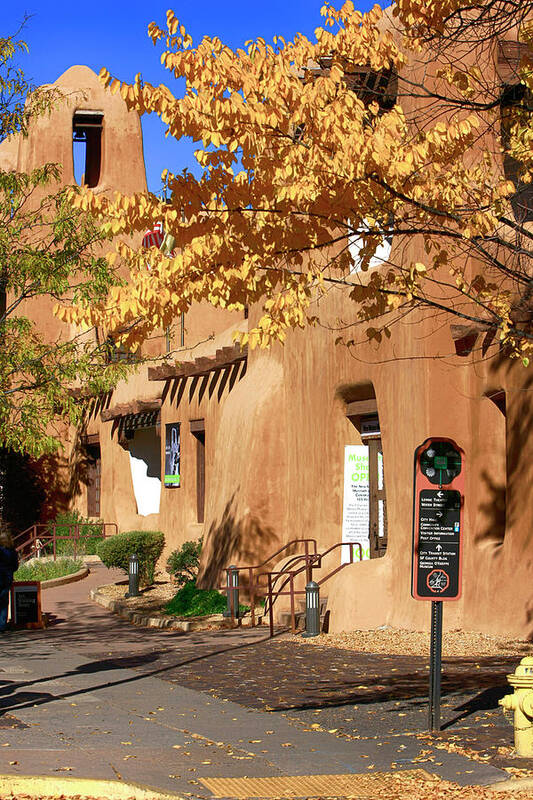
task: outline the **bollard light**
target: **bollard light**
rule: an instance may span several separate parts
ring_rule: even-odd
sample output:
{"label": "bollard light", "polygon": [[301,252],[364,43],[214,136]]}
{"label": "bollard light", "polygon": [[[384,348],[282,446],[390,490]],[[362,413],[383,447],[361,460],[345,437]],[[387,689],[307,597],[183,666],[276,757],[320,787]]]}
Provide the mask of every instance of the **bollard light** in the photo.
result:
{"label": "bollard light", "polygon": [[132,554],[129,558],[129,570],[128,568],[129,586],[126,597],[135,597],[139,596],[139,560],[136,554]]}
{"label": "bollard light", "polygon": [[[235,565],[231,565],[227,570],[227,608],[223,613],[223,617],[234,617],[235,619],[239,619],[239,573],[238,569]],[[232,604],[233,606],[233,615],[232,612]]]}
{"label": "bollard light", "polygon": [[319,585],[314,581],[310,581],[306,586],[306,629],[302,636],[308,638],[319,635],[320,631],[320,618]]}

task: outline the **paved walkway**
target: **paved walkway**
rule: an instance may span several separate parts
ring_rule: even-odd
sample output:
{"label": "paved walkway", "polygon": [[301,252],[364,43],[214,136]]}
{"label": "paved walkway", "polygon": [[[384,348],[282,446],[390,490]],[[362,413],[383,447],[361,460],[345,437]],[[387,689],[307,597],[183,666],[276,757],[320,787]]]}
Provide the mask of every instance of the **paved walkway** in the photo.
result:
{"label": "paved walkway", "polygon": [[[0,773],[72,775],[97,778],[120,778],[199,797],[212,796],[200,779],[213,777],[276,776],[363,773],[418,767],[462,784],[486,784],[509,777],[500,767],[437,749],[416,734],[425,730],[427,676],[425,659],[374,656],[294,644],[289,637],[269,641],[264,629],[189,633],[136,628],[89,601],[89,589],[116,579],[117,574],[97,566],[86,580],[43,592],[44,610],[52,614],[53,624],[47,631],[20,631],[3,636],[0,671]],[[503,691],[502,677],[517,660],[486,660],[477,670],[465,660],[445,665],[444,710],[449,726],[444,736],[486,738],[482,745],[497,753],[498,745],[511,745],[512,730],[494,704]]]}

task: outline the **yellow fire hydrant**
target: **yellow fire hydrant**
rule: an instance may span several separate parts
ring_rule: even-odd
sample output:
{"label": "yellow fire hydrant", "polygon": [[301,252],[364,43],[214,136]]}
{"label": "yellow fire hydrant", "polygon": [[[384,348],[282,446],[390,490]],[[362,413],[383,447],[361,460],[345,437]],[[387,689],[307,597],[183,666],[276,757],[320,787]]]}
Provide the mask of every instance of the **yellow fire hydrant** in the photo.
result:
{"label": "yellow fire hydrant", "polygon": [[524,657],[513,674],[507,675],[508,682],[514,689],[514,694],[507,695],[498,701],[504,709],[514,711],[515,752],[517,756],[533,758],[533,657]]}

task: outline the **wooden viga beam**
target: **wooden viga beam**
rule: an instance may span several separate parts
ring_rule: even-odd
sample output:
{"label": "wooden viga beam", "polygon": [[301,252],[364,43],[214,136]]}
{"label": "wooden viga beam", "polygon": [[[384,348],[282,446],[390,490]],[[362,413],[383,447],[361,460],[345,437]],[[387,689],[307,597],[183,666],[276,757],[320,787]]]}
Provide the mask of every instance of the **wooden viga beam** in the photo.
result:
{"label": "wooden viga beam", "polygon": [[157,366],[148,368],[148,379],[151,381],[165,381],[173,378],[182,377],[190,377],[204,375],[214,369],[220,369],[234,364],[247,359],[247,348],[241,349],[239,345],[232,347],[226,347],[216,350],[214,356],[196,358],[194,361],[180,362],[176,362],[173,364],[164,364]]}

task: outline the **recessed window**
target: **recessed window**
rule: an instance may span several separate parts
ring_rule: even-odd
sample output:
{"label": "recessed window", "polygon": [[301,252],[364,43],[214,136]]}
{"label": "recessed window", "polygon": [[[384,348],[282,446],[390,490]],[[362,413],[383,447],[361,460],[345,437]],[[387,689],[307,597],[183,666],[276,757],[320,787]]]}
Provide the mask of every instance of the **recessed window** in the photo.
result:
{"label": "recessed window", "polygon": [[205,473],[205,423],[203,419],[199,419],[190,421],[190,429],[192,434],[196,440],[196,484],[197,506],[197,523],[204,523],[206,474]]}
{"label": "recessed window", "polygon": [[[518,115],[523,115],[529,122],[533,108],[533,95],[524,84],[506,85],[500,99],[501,129],[501,141],[505,150],[509,148],[513,126],[518,119]],[[523,183],[521,172],[522,164],[506,151],[503,157],[504,176],[515,185],[515,193],[511,198],[511,204],[515,219],[519,224],[533,220],[533,184]]]}
{"label": "recessed window", "polygon": [[137,361],[140,357],[140,351],[133,352],[120,343],[116,343],[112,337],[108,336],[105,343],[106,353],[106,359],[107,363],[115,363],[124,361],[130,363]]}
{"label": "recessed window", "polygon": [[80,110],[73,115],[73,154],[74,176],[79,186],[96,187],[100,181],[102,144],[103,113],[99,111]]}

